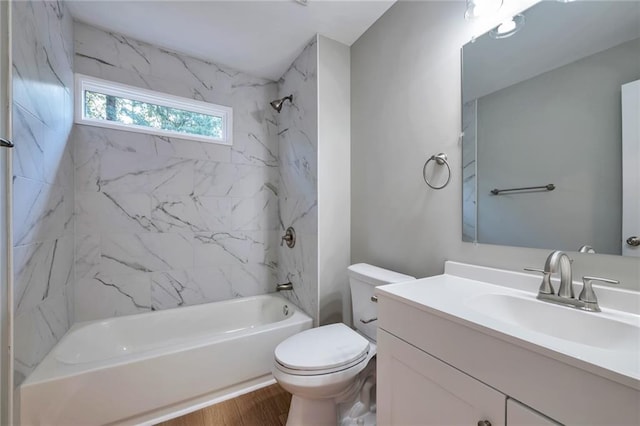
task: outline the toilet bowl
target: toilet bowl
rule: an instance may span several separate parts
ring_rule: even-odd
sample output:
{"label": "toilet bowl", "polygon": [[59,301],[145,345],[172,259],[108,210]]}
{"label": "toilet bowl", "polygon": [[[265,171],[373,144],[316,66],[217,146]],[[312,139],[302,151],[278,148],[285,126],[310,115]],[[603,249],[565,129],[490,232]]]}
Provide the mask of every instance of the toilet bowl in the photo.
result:
{"label": "toilet bowl", "polygon": [[366,264],[357,264],[348,267],[355,330],[342,323],[327,325],[301,332],[280,343],[275,350],[274,357],[273,375],[280,385],[293,395],[287,421],[287,426],[308,425],[345,425],[352,424],[375,425],[375,399],[373,395],[375,383],[376,325],[377,310],[373,292],[375,286],[414,279],[416,278]]}

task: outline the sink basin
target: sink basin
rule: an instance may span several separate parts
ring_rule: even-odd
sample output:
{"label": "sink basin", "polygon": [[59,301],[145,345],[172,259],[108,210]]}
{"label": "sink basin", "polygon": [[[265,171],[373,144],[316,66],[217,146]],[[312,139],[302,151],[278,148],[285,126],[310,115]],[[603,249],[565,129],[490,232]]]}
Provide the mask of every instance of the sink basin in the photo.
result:
{"label": "sink basin", "polygon": [[640,348],[640,326],[615,320],[598,313],[590,313],[573,308],[556,305],[537,300],[533,297],[529,298],[509,294],[491,293],[476,296],[471,298],[466,302],[469,307],[482,314],[503,322],[507,322],[537,333],[602,349],[614,351],[624,351],[637,352]]}
{"label": "sink basin", "polygon": [[640,292],[602,286],[598,286],[597,291],[602,312],[588,312],[535,299],[540,283],[539,276],[447,261],[445,265],[445,274],[376,288],[376,293],[396,300],[439,317],[465,325],[481,332],[608,378],[640,390]]}

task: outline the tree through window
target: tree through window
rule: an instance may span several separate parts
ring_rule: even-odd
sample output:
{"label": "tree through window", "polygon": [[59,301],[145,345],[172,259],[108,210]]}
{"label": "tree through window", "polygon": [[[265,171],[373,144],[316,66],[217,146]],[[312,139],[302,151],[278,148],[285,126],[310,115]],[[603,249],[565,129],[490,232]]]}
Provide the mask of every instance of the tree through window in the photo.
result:
{"label": "tree through window", "polygon": [[78,76],[81,80],[81,101],[83,105],[79,122],[86,124],[101,125],[108,127],[127,127],[136,131],[147,128],[149,133],[173,135],[178,134],[193,135],[230,144],[230,136],[231,108],[219,106],[185,98],[180,98],[121,85],[83,76]]}

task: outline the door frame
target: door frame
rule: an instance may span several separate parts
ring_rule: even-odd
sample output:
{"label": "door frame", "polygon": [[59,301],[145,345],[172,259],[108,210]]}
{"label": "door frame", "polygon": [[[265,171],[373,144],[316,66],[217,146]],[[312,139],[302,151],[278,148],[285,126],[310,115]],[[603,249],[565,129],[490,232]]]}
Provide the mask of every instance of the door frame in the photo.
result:
{"label": "door frame", "polygon": [[[0,424],[13,425],[13,357],[13,260],[12,221],[12,151],[7,148],[0,148]],[[12,135],[12,90],[11,19],[12,1],[0,1],[0,136],[11,141]]]}
{"label": "door frame", "polygon": [[[637,160],[640,156],[640,122],[637,117],[640,113],[640,79],[623,85],[621,89],[622,119],[622,242],[622,256],[640,257],[640,247],[631,247],[625,241],[631,236],[640,236],[640,226],[638,222],[640,215],[640,171]],[[625,193],[631,193],[633,196],[625,196]]]}

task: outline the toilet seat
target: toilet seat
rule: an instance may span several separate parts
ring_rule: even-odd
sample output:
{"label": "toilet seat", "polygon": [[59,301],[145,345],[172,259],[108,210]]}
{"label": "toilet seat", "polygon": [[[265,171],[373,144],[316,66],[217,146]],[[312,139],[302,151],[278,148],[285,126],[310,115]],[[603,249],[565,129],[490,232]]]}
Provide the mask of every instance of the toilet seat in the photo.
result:
{"label": "toilet seat", "polygon": [[328,325],[304,331],[289,338],[278,345],[275,350],[276,367],[286,373],[296,375],[317,375],[328,374],[351,368],[367,359],[370,349],[369,341],[353,330],[342,323]]}

